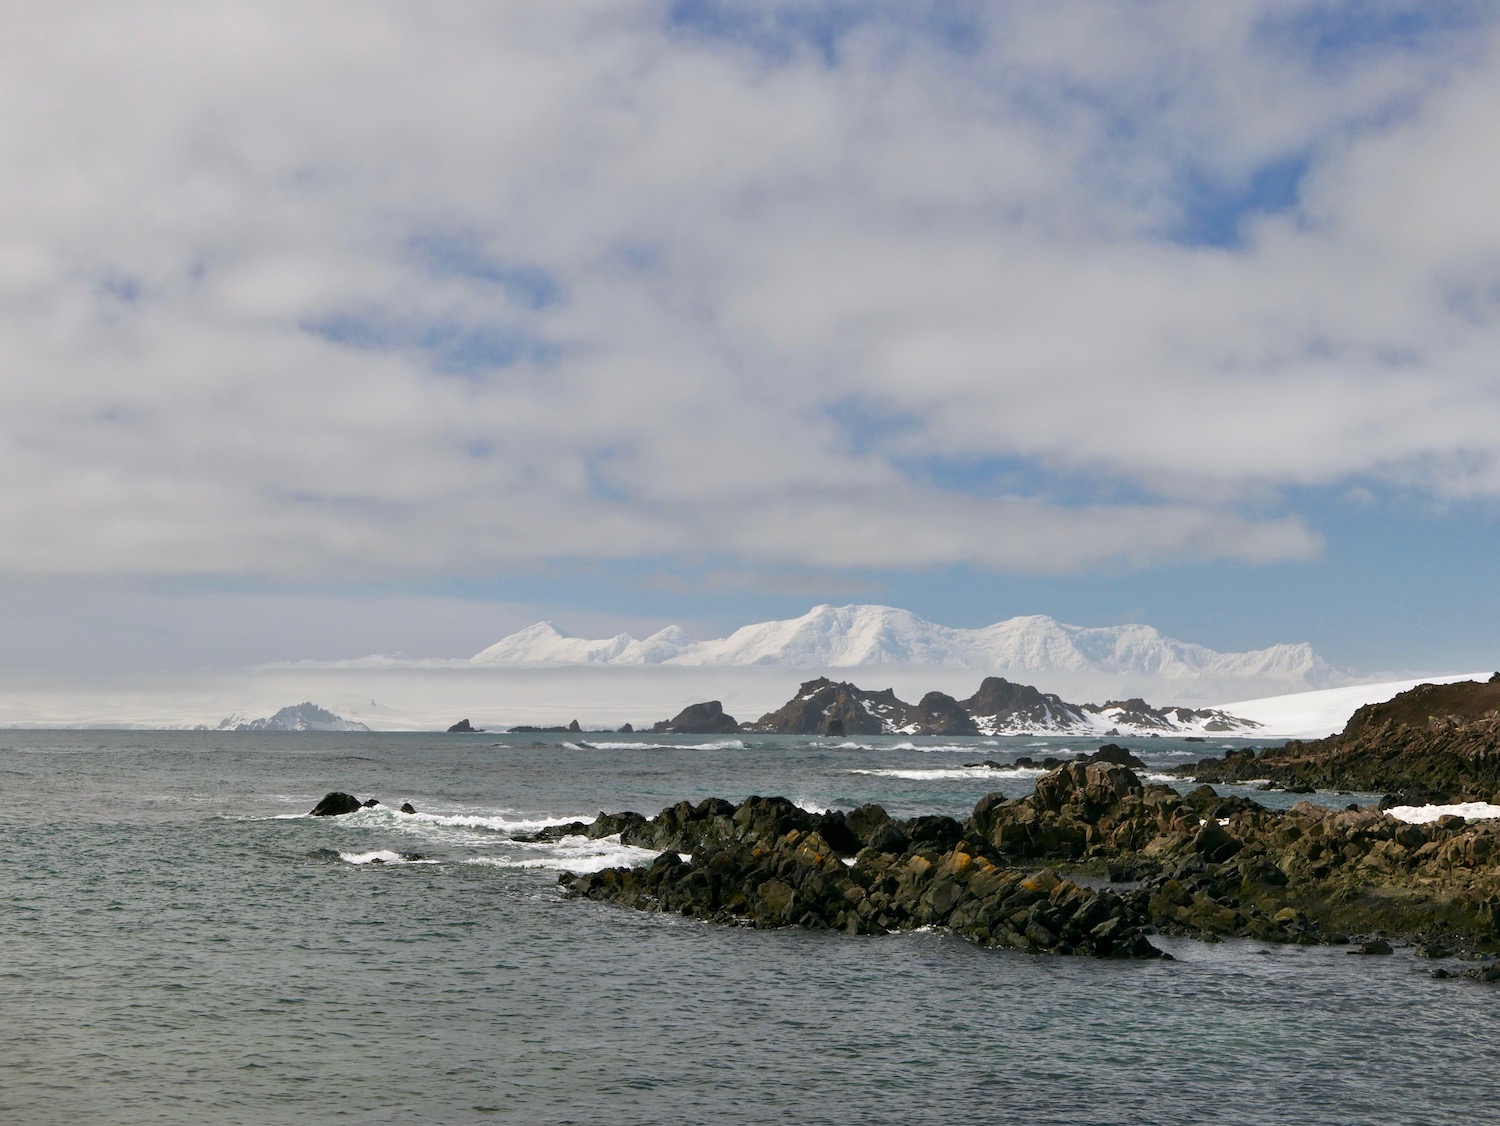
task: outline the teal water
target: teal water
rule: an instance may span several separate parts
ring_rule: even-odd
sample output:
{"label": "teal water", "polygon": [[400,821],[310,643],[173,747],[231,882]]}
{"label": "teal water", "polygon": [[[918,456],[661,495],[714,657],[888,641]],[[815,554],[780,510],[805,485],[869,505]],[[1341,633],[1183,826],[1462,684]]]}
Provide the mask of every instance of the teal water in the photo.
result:
{"label": "teal water", "polygon": [[[1494,1121],[1500,996],[1492,987],[1431,978],[1429,964],[1407,955],[1358,959],[1335,949],[1169,942],[1175,962],[1123,964],[982,950],[935,932],[879,937],[728,929],[561,898],[556,873],[634,858],[611,842],[516,843],[513,833],[543,823],[629,807],[650,813],[677,799],[779,793],[820,808],[879,800],[896,813],[967,812],[986,791],[1027,792],[1033,773],[965,770],[964,762],[1093,748],[1070,740],[856,740],[569,737],[0,732],[0,780],[6,797],[0,852],[0,1122],[158,1122],[275,1123],[331,1118],[362,1122],[1091,1122],[1378,1123]],[[417,818],[378,809],[334,820],[304,815],[331,788],[418,807]],[[1156,767],[1213,749],[1163,740],[1133,745]]]}

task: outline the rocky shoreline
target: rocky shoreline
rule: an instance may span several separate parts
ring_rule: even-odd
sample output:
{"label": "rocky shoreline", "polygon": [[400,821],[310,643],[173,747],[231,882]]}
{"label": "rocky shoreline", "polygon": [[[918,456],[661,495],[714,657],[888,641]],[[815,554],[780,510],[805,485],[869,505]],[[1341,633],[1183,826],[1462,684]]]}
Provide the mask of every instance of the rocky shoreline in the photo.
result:
{"label": "rocky shoreline", "polygon": [[1318,741],[1294,741],[1258,752],[1245,749],[1183,767],[1177,773],[1203,783],[1262,783],[1299,793],[1318,789],[1386,793],[1386,805],[1500,800],[1500,673],[1485,683],[1422,684],[1385,702],[1367,705],[1357,710],[1340,733]]}
{"label": "rocky shoreline", "polygon": [[1487,960],[1500,949],[1500,824],[1446,817],[1431,825],[1405,824],[1372,807],[1334,810],[1304,802],[1281,812],[1201,786],[1186,796],[1163,784],[1144,785],[1129,767],[1102,762],[1066,764],[1038,779],[1032,796],[1014,799],[988,794],[965,821],[935,815],[897,821],[873,804],[845,813],[810,814],[782,798],[753,797],[737,805],[721,799],[676,804],[653,818],[626,812],[545,830],[539,837],[620,835],[622,842],[662,853],[652,865],[560,877],[570,895],[735,925],[836,929],[859,935],[937,926],[984,945],[1044,953],[1143,958],[1163,956],[1148,936],[1159,933],[1210,940],[1239,935],[1279,943],[1346,945],[1356,953],[1389,954],[1393,940],[1434,958],[1457,955],[1475,965],[1436,973],[1500,980],[1500,967]]}

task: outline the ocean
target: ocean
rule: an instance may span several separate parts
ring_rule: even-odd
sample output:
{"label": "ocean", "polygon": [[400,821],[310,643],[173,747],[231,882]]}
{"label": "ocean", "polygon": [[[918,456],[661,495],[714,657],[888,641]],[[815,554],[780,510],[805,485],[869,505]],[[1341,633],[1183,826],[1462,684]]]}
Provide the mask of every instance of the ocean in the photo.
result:
{"label": "ocean", "polygon": [[[1473,1123],[1500,1119],[1493,1054],[1500,1043],[1500,994],[1491,986],[1431,977],[1432,965],[1399,948],[1393,957],[1352,957],[1339,948],[1155,939],[1175,960],[1124,964],[984,949],[934,931],[877,937],[737,929],[562,898],[557,873],[650,859],[613,841],[522,844],[515,833],[625,808],[650,814],[677,800],[781,794],[816,809],[879,801],[898,817],[934,812],[965,816],[985,792],[1028,793],[1037,772],[964,766],[1095,749],[1098,740],[385,734],[0,731],[4,810],[0,855],[0,1120],[5,1123],[580,1122]],[[1126,741],[1158,771],[1220,748],[1164,739]],[[381,806],[339,819],[305,815],[331,789],[379,799]],[[1370,798],[1325,794],[1330,805]]]}

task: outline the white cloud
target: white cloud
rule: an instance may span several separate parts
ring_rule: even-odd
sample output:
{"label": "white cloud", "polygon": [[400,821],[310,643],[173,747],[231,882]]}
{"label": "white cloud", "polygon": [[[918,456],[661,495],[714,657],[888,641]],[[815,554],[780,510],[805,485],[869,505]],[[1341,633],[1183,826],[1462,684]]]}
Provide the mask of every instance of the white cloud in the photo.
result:
{"label": "white cloud", "polygon": [[[998,6],[981,44],[955,53],[886,11],[841,39],[835,67],[810,47],[783,57],[667,27],[661,3],[254,4],[200,1],[105,7],[18,3],[0,50],[0,538],[0,569],[16,572],[368,577],[487,572],[546,557],[688,557],[792,568],[919,567],[955,562],[1044,573],[1187,558],[1305,559],[1320,540],[1278,497],[1286,486],[1402,485],[1449,497],[1500,493],[1500,383],[1493,378],[1500,227],[1494,213],[1494,36],[1488,32],[1315,64],[1288,27],[1319,4]],[[1238,250],[1174,243],[1186,175],[1239,191],[1268,160],[1310,161],[1297,213],[1247,223]],[[1043,487],[997,496],[940,489],[902,467],[934,457],[1004,458],[1099,492],[1084,504],[1062,505]],[[861,444],[831,420],[830,409],[859,398],[913,424]],[[546,278],[562,299],[541,300],[515,277]],[[462,244],[479,263],[445,262],[442,247]],[[512,349],[512,363],[487,366],[484,350]]]}

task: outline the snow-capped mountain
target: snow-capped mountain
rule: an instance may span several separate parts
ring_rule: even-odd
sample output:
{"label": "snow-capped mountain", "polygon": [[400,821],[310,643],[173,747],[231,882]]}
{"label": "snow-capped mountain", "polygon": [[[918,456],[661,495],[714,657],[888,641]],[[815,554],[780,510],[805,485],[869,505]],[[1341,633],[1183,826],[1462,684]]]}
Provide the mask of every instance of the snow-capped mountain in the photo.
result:
{"label": "snow-capped mountain", "polygon": [[232,731],[265,731],[288,732],[321,731],[367,732],[371,729],[365,724],[346,719],[310,702],[303,703],[282,708],[272,716],[250,720],[237,713],[227,717],[218,724],[217,730]]}
{"label": "snow-capped mountain", "polygon": [[748,625],[719,640],[696,641],[675,625],[639,641],[624,633],[606,641],[571,638],[546,621],[505,638],[470,659],[477,665],[567,665],[772,666],[813,669],[890,665],[950,667],[1023,674],[1082,673],[1126,675],[1168,680],[1206,679],[1271,681],[1306,690],[1348,682],[1349,678],[1304,644],[1284,644],[1246,653],[1224,653],[1166,637],[1151,626],[1079,627],[1038,615],[1012,618],[980,629],[959,629],[934,624],[902,609],[870,605],[838,607],[823,605],[798,618]]}

